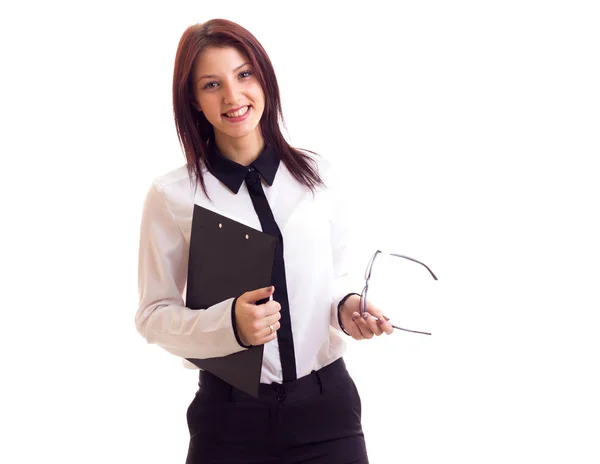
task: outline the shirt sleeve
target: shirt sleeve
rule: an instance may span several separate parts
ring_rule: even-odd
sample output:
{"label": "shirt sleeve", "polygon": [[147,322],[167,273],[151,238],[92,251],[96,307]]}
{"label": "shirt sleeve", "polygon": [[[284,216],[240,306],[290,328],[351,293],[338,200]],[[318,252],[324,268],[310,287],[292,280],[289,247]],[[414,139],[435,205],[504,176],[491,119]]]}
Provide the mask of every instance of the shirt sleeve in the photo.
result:
{"label": "shirt sleeve", "polygon": [[164,190],[156,180],[147,193],[143,209],[140,232],[138,273],[139,295],[139,307],[135,316],[135,324],[138,331],[149,343],[156,344],[172,354],[185,358],[196,358],[200,359],[225,356],[245,349],[236,341],[232,323],[232,309],[235,299],[231,298],[204,309],[189,309],[184,305],[183,294],[187,279],[187,271],[189,246],[179,225],[176,221]]}
{"label": "shirt sleeve", "polygon": [[344,198],[343,189],[339,178],[334,171],[328,181],[333,203],[330,223],[331,231],[332,256],[333,268],[332,296],[330,322],[331,326],[338,330],[342,330],[338,317],[338,308],[340,301],[344,299],[347,295],[357,292],[356,288],[352,288],[349,273],[351,266],[350,233],[349,225],[349,210],[347,202]]}

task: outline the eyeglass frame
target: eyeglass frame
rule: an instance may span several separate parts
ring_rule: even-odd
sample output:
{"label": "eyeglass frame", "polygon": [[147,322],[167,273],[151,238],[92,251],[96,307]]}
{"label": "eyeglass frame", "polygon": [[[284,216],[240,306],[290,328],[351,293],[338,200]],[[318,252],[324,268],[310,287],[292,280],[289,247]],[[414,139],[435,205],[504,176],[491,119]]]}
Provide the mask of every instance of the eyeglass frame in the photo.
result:
{"label": "eyeglass frame", "polygon": [[[367,312],[367,292],[374,262],[378,254],[384,254],[399,257],[420,264],[426,268],[434,279],[434,280],[438,280],[437,276],[433,272],[427,265],[413,258],[407,256],[394,253],[388,253],[377,250],[373,255],[370,260],[365,272],[365,285],[361,294],[360,307],[362,315]],[[393,328],[409,332],[430,335],[432,333],[407,329],[391,324]]]}

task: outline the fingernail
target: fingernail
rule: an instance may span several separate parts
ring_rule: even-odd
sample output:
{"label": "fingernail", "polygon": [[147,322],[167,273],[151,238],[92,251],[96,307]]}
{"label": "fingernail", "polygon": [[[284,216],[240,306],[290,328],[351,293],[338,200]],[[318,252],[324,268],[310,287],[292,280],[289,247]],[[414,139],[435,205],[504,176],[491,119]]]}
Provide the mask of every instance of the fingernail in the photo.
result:
{"label": "fingernail", "polygon": [[377,320],[377,324],[379,325],[383,325],[384,321],[384,318],[383,317],[379,317]]}
{"label": "fingernail", "polygon": [[355,321],[359,319],[360,317],[359,313],[355,312],[356,313],[353,313],[352,317],[353,321]]}
{"label": "fingernail", "polygon": [[368,320],[370,316],[370,314],[366,312],[362,314],[363,319]]}
{"label": "fingernail", "polygon": [[272,286],[269,287],[268,288],[267,286],[266,291],[270,292],[272,291],[274,287]]}

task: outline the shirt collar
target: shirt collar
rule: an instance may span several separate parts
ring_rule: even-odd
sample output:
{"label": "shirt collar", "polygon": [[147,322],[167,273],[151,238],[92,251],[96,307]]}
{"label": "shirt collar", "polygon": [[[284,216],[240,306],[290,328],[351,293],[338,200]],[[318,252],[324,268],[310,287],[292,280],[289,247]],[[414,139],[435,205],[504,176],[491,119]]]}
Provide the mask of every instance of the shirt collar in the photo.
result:
{"label": "shirt collar", "polygon": [[[228,188],[233,192],[237,194],[246,177],[249,166],[244,166],[233,161],[221,154],[215,143],[211,140],[208,145],[207,156],[207,167],[210,172]],[[279,158],[271,148],[266,146],[259,156],[250,166],[254,167],[264,179],[270,187],[273,183],[280,162]]]}

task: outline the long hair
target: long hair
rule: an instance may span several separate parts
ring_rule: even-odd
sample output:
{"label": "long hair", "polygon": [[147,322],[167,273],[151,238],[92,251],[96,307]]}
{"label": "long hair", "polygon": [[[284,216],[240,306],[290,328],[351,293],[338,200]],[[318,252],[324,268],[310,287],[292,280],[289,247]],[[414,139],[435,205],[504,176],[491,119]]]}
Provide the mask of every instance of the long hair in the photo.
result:
{"label": "long hair", "polygon": [[214,19],[203,23],[190,26],[184,32],[179,43],[175,60],[173,82],[173,106],[175,123],[179,141],[185,156],[190,177],[199,181],[205,194],[207,194],[206,187],[201,171],[206,162],[207,141],[214,136],[214,129],[202,112],[198,111],[192,104],[194,98],[192,75],[195,61],[206,47],[234,47],[248,58],[265,95],[265,108],[259,124],[265,144],[273,149],[295,178],[314,192],[316,188],[324,184],[310,157],[287,143],[281,131],[280,122],[284,124],[279,88],[273,66],[264,48],[250,32],[234,22],[223,19]]}

